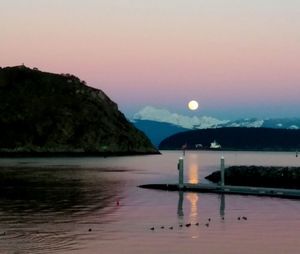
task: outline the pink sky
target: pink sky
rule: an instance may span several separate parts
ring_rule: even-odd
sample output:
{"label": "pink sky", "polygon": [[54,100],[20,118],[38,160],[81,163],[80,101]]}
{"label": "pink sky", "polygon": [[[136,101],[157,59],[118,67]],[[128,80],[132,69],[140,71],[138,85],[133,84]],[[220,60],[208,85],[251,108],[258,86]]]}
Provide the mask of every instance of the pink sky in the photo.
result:
{"label": "pink sky", "polygon": [[0,12],[1,39],[0,44],[0,67],[23,64],[47,71],[61,73],[71,73],[86,81],[89,85],[100,88],[114,100],[125,114],[130,115],[146,105],[152,105],[183,113],[189,113],[185,105],[191,98],[200,102],[200,110],[194,114],[218,116],[223,118],[299,116],[300,72],[300,1],[292,0],[254,0],[250,1],[238,0],[160,0],[88,0],[84,1],[68,0],[2,0]]}

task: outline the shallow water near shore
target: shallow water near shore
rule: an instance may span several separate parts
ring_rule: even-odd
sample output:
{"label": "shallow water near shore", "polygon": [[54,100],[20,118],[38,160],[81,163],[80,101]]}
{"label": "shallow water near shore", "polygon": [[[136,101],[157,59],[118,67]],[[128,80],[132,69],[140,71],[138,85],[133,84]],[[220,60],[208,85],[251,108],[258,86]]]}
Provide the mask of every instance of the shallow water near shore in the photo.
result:
{"label": "shallow water near shore", "polygon": [[[176,183],[178,178],[177,161],[182,152],[165,151],[160,155],[115,157],[111,158],[28,158],[0,159],[0,253],[82,253],[86,254],[99,253],[234,253],[300,253],[300,245],[298,238],[300,231],[300,201],[296,200],[264,197],[194,193],[183,193],[141,189],[137,185],[153,183]],[[185,181],[191,183],[207,182],[204,177],[219,168],[220,157],[224,154],[226,165],[260,165],[283,166],[300,166],[300,159],[295,153],[273,152],[251,152],[187,151],[185,158]],[[191,226],[186,227],[190,222]]]}

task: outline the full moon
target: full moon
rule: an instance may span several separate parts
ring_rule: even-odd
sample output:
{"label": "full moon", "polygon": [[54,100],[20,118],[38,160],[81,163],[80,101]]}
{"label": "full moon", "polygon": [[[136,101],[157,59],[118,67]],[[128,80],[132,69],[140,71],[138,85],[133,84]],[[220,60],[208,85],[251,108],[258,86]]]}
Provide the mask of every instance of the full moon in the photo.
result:
{"label": "full moon", "polygon": [[194,100],[191,100],[188,104],[188,108],[191,110],[197,110],[199,105],[198,106],[198,102]]}

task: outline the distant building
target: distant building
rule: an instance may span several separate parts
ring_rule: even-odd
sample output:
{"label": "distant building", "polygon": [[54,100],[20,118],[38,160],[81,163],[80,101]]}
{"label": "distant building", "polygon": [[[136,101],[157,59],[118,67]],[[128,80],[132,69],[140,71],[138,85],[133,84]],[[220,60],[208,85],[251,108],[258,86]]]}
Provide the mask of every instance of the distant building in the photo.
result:
{"label": "distant building", "polygon": [[210,148],[213,149],[220,149],[221,147],[220,143],[219,145],[215,140],[210,144]]}

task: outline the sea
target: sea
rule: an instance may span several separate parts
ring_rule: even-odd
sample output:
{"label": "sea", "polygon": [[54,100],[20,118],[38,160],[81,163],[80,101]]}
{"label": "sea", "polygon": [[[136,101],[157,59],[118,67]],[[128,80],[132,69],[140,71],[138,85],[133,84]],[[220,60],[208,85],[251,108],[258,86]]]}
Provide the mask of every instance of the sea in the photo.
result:
{"label": "sea", "polygon": [[[191,253],[258,254],[300,254],[300,200],[253,196],[152,190],[138,187],[143,184],[166,183],[177,183],[178,179],[177,163],[182,151],[162,151],[161,155],[110,157],[42,158],[0,158],[0,253],[8,254],[39,253],[93,254],[98,253],[108,254],[113,253],[147,254],[158,253],[187,254]],[[300,159],[292,152],[186,151],[184,158],[184,171],[185,183],[206,183],[205,176],[220,168],[220,156],[224,156],[226,166],[241,165],[300,166]]]}

